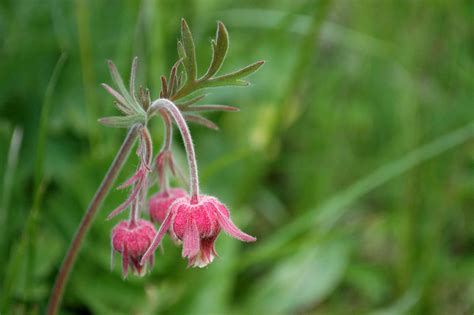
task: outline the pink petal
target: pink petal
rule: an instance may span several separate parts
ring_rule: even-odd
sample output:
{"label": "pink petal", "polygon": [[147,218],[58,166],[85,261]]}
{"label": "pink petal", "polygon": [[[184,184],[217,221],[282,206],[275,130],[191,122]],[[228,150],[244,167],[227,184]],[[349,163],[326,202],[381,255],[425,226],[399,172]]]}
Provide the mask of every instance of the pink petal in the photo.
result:
{"label": "pink petal", "polygon": [[144,265],[146,261],[150,256],[154,254],[154,252],[160,243],[170,226],[172,220],[171,219],[173,214],[170,211],[161,225],[160,228],[158,232],[155,236],[151,244],[143,256],[140,261],[140,265]]}
{"label": "pink petal", "polygon": [[187,223],[185,229],[183,239],[183,248],[182,255],[183,257],[192,258],[196,256],[199,252],[200,248],[200,241],[199,232],[195,222],[191,218]]}
{"label": "pink petal", "polygon": [[215,253],[215,249],[214,244],[216,237],[209,239],[202,239],[201,242],[201,259],[203,260],[205,264],[207,264],[211,263],[216,255]]}
{"label": "pink petal", "polygon": [[231,220],[231,219],[226,217],[220,210],[219,207],[217,207],[213,205],[217,211],[216,210],[217,216],[217,220],[222,229],[228,234],[233,237],[242,241],[249,242],[257,241],[256,240],[256,238],[247,234],[243,232],[237,227],[235,225]]}
{"label": "pink petal", "polygon": [[190,258],[189,258],[187,266],[187,268],[194,267],[195,263],[196,263],[196,259],[197,257],[195,256]]}
{"label": "pink petal", "polygon": [[133,266],[132,270],[134,271],[134,274],[136,274],[140,276],[144,275],[142,274],[143,266],[140,265],[138,259],[131,257],[132,262]]}

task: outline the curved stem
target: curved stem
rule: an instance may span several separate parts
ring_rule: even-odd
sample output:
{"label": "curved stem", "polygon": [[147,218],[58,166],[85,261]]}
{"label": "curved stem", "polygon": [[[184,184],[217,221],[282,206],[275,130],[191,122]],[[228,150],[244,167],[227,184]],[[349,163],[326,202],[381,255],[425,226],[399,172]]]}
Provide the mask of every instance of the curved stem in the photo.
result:
{"label": "curved stem", "polygon": [[168,113],[164,110],[160,110],[160,114],[161,114],[163,119],[165,130],[164,145],[163,143],[162,151],[169,150],[171,149],[172,139],[172,122],[170,117]]}
{"label": "curved stem", "polygon": [[[167,151],[171,152],[172,136],[172,122],[171,118],[166,110],[163,109],[159,111],[162,117],[164,124],[165,131],[163,145],[161,149],[159,154],[166,154]],[[158,173],[159,179],[160,190],[166,193],[169,188],[169,178],[167,173],[165,169],[165,164],[162,171]],[[166,158],[164,162],[168,161]]]}
{"label": "curved stem", "polygon": [[47,311],[47,315],[54,315],[57,313],[67,280],[78,254],[84,239],[93,221],[95,215],[104,198],[105,198],[121,169],[129,154],[138,134],[138,125],[131,127],[122,145],[110,167],[84,215],[77,231],[66,254],[56,278],[54,286],[51,293]]}
{"label": "curved stem", "polygon": [[147,128],[143,127],[140,131],[140,135],[141,135],[140,139],[143,146],[143,151],[142,155],[143,161],[146,165],[147,168],[150,168],[151,160],[152,162],[153,146],[152,139],[150,134]]}
{"label": "curved stem", "polygon": [[139,218],[139,206],[140,204],[137,199],[132,203],[131,208],[129,222],[129,228],[131,228],[135,227],[137,222]]}
{"label": "curved stem", "polygon": [[149,109],[151,113],[162,108],[166,109],[175,121],[182,136],[186,152],[188,165],[189,169],[190,185],[191,204],[195,204],[199,202],[199,185],[197,165],[194,148],[190,132],[186,122],[180,111],[174,103],[167,99],[156,99],[152,104]]}
{"label": "curved stem", "polygon": [[140,183],[140,191],[134,204],[132,204],[131,217],[134,218],[130,220],[136,221],[139,217],[142,210],[144,209],[149,187],[148,173],[152,168],[151,164],[153,155],[153,142],[151,136],[147,127],[143,127],[140,131],[141,136],[140,139],[142,146],[143,146],[141,155],[142,163],[145,163],[146,168],[144,177]]}

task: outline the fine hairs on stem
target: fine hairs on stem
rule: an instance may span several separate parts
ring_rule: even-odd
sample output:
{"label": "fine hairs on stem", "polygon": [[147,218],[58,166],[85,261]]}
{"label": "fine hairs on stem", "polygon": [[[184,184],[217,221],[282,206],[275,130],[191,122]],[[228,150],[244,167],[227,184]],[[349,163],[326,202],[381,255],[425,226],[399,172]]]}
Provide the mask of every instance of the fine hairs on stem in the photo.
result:
{"label": "fine hairs on stem", "polygon": [[[166,110],[163,109],[159,111],[163,121],[164,127],[164,136],[163,145],[161,149],[160,153],[167,154],[171,153],[172,137],[173,133],[172,132],[172,122],[170,117]],[[166,172],[163,169],[158,175],[159,184],[163,192],[167,193],[169,186],[169,179]],[[173,163],[173,160],[166,161],[166,162]],[[172,159],[172,157],[169,158]],[[173,167],[173,165],[170,166]]]}
{"label": "fine hairs on stem", "polygon": [[197,164],[194,147],[189,129],[185,120],[180,111],[174,103],[167,99],[159,99],[154,101],[151,105],[149,109],[149,114],[153,115],[155,111],[162,109],[168,111],[175,121],[180,132],[184,143],[189,170],[191,203],[195,204],[199,202],[199,184]]}

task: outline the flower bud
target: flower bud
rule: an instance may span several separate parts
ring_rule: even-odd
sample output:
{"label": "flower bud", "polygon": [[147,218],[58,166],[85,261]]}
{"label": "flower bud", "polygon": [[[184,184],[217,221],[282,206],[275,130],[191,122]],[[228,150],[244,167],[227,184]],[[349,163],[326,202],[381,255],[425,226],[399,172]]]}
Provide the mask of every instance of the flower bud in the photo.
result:
{"label": "flower bud", "polygon": [[[129,266],[130,266],[134,274],[143,275],[146,270],[146,264],[140,265],[140,261],[155,236],[156,232],[154,225],[152,223],[145,220],[140,219],[134,222],[123,221],[115,226],[112,231],[112,268],[113,266],[113,259],[115,252],[119,252],[122,257],[122,273],[125,278],[128,274]],[[148,264],[150,268],[153,266],[154,260],[154,256],[153,254],[148,257]]]}
{"label": "flower bud", "polygon": [[149,201],[149,211],[150,219],[154,222],[161,224],[165,219],[169,211],[171,204],[178,198],[183,197],[187,195],[186,191],[180,188],[173,188],[161,191],[152,196]]}

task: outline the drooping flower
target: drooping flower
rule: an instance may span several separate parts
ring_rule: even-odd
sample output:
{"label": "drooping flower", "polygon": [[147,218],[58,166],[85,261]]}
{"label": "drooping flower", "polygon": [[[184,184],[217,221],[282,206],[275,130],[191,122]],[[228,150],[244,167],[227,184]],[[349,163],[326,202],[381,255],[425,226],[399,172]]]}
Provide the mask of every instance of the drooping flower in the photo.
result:
{"label": "drooping flower", "polygon": [[217,254],[214,247],[214,243],[219,234],[221,229],[229,235],[242,241],[249,242],[255,241],[256,238],[243,232],[231,221],[229,212],[225,205],[212,196],[200,195],[197,203],[191,203],[192,197],[183,197],[176,200],[171,206],[169,213],[163,222],[150,247],[143,257],[141,263],[144,263],[149,256],[153,254],[167,230],[170,230],[171,237],[180,241],[183,245],[182,256],[188,259],[188,266],[197,267],[204,267],[211,263]]}
{"label": "drooping flower", "polygon": [[[112,231],[112,268],[113,266],[113,259],[116,251],[122,255],[122,273],[125,278],[128,274],[129,267],[131,267],[132,272],[139,275],[143,275],[147,268],[146,264],[140,264],[140,261],[151,243],[156,234],[155,226],[151,222],[141,219],[132,222],[128,221],[122,221],[115,226]],[[154,261],[154,255],[152,254],[147,259],[148,267],[152,268]]]}
{"label": "drooping flower", "polygon": [[171,204],[178,198],[186,196],[187,192],[183,189],[179,188],[171,188],[157,193],[150,198],[149,203],[149,209],[150,219],[154,222],[161,224],[165,219],[169,211]]}

